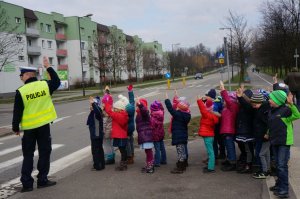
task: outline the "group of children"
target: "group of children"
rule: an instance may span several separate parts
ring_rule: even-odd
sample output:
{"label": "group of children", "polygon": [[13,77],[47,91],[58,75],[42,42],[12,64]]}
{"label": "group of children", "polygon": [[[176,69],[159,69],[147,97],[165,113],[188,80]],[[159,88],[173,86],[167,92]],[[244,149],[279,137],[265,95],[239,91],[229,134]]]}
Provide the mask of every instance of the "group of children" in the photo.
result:
{"label": "group of children", "polygon": [[[222,164],[222,171],[237,171],[241,173],[251,173],[254,165],[258,165],[259,171],[253,174],[253,178],[262,179],[270,174],[270,164],[272,158],[276,165],[277,177],[276,184],[270,189],[278,196],[282,198],[288,197],[288,161],[290,157],[290,147],[293,143],[293,121],[300,118],[299,109],[293,104],[293,97],[284,85],[275,82],[271,93],[261,90],[251,91],[242,87],[233,92],[228,92],[225,88],[223,82],[220,82],[220,96],[217,96],[215,89],[211,89],[205,96],[197,98],[197,103],[201,114],[198,134],[203,138],[207,153],[207,158],[203,161],[206,165],[203,169],[203,173],[215,173],[215,159],[226,159]],[[138,97],[134,100],[133,88],[131,84],[128,88],[128,98],[122,95],[118,95],[118,100],[114,103],[108,87],[105,88],[105,94],[102,99],[90,97],[90,107],[91,111],[87,123],[90,129],[91,145],[94,163],[94,169],[101,170],[105,168],[105,164],[114,164],[114,147],[118,147],[121,154],[121,160],[116,170],[123,171],[127,169],[127,165],[134,163],[133,132],[137,130],[139,147],[145,150],[146,158],[146,163],[141,171],[147,173],[154,173],[154,168],[167,163],[166,153],[164,143],[164,108],[161,102],[156,99],[149,107],[146,99]],[[183,173],[188,165],[188,125],[191,119],[190,106],[185,97],[178,97],[176,90],[172,103],[166,92],[165,105],[168,111],[172,115],[169,129],[172,136],[172,145],[176,146],[177,156],[176,166],[170,173]],[[235,143],[236,141],[241,152],[238,159],[236,155]],[[153,147],[156,151],[153,156]]]}

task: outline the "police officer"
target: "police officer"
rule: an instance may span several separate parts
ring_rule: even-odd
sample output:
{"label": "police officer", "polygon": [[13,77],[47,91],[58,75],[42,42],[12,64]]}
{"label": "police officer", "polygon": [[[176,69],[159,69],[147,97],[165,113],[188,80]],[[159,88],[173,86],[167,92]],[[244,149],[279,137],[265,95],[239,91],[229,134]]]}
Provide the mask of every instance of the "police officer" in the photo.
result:
{"label": "police officer", "polygon": [[16,92],[14,106],[12,127],[16,135],[20,135],[20,130],[24,130],[24,134],[22,138],[22,143],[23,161],[21,173],[21,180],[23,187],[21,192],[28,192],[33,190],[33,184],[34,180],[31,175],[33,168],[33,160],[36,143],[37,142],[38,146],[39,158],[37,168],[39,172],[37,176],[37,188],[42,188],[52,186],[57,183],[54,181],[48,180],[47,176],[48,176],[50,165],[50,155],[52,150],[51,143],[50,127],[49,123],[57,118],[56,112],[51,97],[52,93],[60,86],[60,80],[53,68],[49,66],[48,58],[44,57],[43,64],[46,69],[50,77],[50,81],[39,81],[36,77],[37,68],[31,67],[20,67],[21,72],[20,77],[24,84]]}

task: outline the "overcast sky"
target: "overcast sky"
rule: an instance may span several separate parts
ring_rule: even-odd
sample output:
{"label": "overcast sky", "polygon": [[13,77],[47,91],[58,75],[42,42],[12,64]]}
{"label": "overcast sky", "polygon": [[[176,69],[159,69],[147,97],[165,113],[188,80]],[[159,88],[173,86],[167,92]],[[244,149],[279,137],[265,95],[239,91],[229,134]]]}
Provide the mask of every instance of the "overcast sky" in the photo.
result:
{"label": "overcast sky", "polygon": [[173,44],[180,43],[180,47],[192,47],[200,43],[202,43],[213,51],[223,42],[223,37],[226,36],[226,32],[218,29],[224,26],[229,9],[236,13],[244,15],[247,20],[250,27],[256,27],[260,20],[259,8],[264,0],[5,0],[7,2],[22,6],[26,8],[47,13],[54,11],[68,16],[82,16],[92,13],[92,20],[99,23],[110,26],[115,25],[122,29],[125,34],[132,35],[137,35],[142,38],[144,42],[150,42],[156,40],[163,45],[163,50],[171,50]]}

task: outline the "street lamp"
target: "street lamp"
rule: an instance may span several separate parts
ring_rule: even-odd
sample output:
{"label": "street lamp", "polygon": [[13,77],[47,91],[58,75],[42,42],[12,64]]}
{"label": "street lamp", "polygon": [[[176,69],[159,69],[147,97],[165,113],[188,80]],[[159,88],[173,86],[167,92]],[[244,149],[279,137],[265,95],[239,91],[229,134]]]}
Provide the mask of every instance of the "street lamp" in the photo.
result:
{"label": "street lamp", "polygon": [[[81,34],[80,19],[81,17],[78,17],[78,25],[79,33],[80,49],[80,55],[81,69],[82,75],[81,73],[82,79],[82,88],[83,96],[85,96],[85,92],[84,77],[83,64],[82,57],[82,53]],[[86,15],[82,17],[89,17],[90,17],[94,14],[88,14]]]}
{"label": "street lamp", "polygon": [[[173,60],[173,67],[172,72],[173,80],[174,82],[175,74],[175,68],[174,59]],[[173,59],[174,57],[174,47],[173,46],[178,46],[181,44],[179,43],[174,43],[176,44],[172,44],[172,51]]]}
{"label": "street lamp", "polygon": [[232,47],[232,29],[229,27],[225,27],[221,28],[218,29],[222,30],[229,30],[230,32],[230,49],[231,47],[230,52],[230,62],[232,65],[232,78],[233,76],[233,56],[232,52],[233,54]]}

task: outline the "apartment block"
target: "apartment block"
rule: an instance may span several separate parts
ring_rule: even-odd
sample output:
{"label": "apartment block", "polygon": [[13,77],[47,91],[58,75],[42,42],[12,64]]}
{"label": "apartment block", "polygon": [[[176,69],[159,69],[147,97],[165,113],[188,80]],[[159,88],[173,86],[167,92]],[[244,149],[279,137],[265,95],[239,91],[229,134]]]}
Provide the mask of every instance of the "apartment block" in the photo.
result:
{"label": "apartment block", "polygon": [[38,68],[38,79],[47,79],[47,74],[42,65],[43,57],[47,56],[51,65],[57,72],[61,80],[61,84],[60,89],[67,89],[70,87],[80,86],[83,80],[86,84],[90,83],[101,84],[106,84],[107,80],[114,81],[123,81],[129,79],[142,79],[144,75],[143,48],[154,48],[154,56],[159,60],[163,55],[162,47],[158,42],[144,43],[140,37],[127,35],[115,25],[108,26],[92,21],[91,14],[86,16],[65,16],[60,13],[52,12],[49,14],[29,9],[2,1],[0,1],[0,9],[5,11],[5,16],[10,28],[0,28],[0,35],[1,39],[6,38],[14,41],[11,49],[16,52],[4,63],[5,57],[0,56],[0,66],[3,65],[0,72],[0,96],[11,93],[12,95],[17,88],[24,84],[18,79],[19,71],[19,66],[30,66]]}

